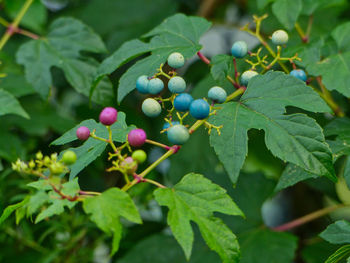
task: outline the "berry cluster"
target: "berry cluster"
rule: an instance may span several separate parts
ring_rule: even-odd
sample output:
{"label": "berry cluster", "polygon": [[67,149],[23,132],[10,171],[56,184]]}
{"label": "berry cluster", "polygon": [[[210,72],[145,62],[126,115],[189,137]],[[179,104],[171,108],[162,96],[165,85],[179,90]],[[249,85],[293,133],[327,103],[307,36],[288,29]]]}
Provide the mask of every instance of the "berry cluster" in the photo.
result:
{"label": "berry cluster", "polygon": [[[125,175],[126,177],[130,175],[137,176],[136,172],[139,164],[141,164],[145,162],[147,158],[147,154],[143,150],[139,149],[132,151],[130,146],[137,148],[143,146],[147,140],[147,136],[145,131],[141,129],[134,129],[129,132],[127,136],[127,142],[120,146],[121,147],[116,147],[113,140],[112,132],[110,126],[114,124],[117,120],[118,113],[116,109],[111,107],[106,107],[100,112],[99,119],[100,123],[106,126],[109,132],[109,138],[107,139],[99,137],[95,134],[96,130],[90,131],[89,127],[83,126],[79,127],[76,131],[76,135],[78,139],[84,141],[90,138],[96,139],[104,141],[108,143],[112,146],[114,152],[109,154],[109,160],[115,158],[117,159],[112,161],[112,167],[107,170],[110,171],[119,171]],[[132,156],[128,156],[128,154],[122,154],[123,149],[128,149]]]}
{"label": "berry cluster", "polygon": [[[270,69],[277,62],[287,60],[291,62],[294,69],[289,74],[305,82],[307,81],[307,76],[303,69],[297,69],[293,61],[294,60],[300,60],[297,55],[291,58],[280,58],[281,46],[287,44],[289,39],[288,33],[283,30],[277,30],[272,34],[271,39],[272,43],[277,46],[278,53],[274,54],[275,58],[269,65],[264,65],[268,63],[266,62],[267,55],[261,58],[260,56],[261,48],[255,53],[249,52],[246,42],[242,41],[238,41],[233,44],[231,49],[231,53],[235,60],[236,59],[244,58],[248,53],[252,57],[256,57],[258,61],[255,63],[249,60],[244,60],[252,66],[250,70],[243,72],[240,78],[240,84],[243,86],[247,86],[249,81],[254,77],[259,74],[256,70],[256,66],[261,66],[263,69],[263,73]],[[257,36],[257,33],[255,33],[246,28],[245,30],[254,35]],[[238,72],[236,72],[236,77],[238,78]],[[238,79],[235,81],[238,82]]]}
{"label": "berry cluster", "polygon": [[[178,145],[182,145],[189,139],[190,133],[186,125],[183,124],[184,118],[189,114],[197,120],[205,120],[211,113],[215,111],[213,107],[214,103],[222,103],[226,101],[227,95],[225,90],[218,86],[210,88],[208,92],[208,98],[212,101],[212,105],[209,104],[207,100],[202,98],[198,99],[194,99],[189,93],[185,92],[187,88],[186,82],[182,77],[178,76],[175,70],[185,65],[185,61],[184,57],[181,53],[175,52],[170,54],[167,60],[167,64],[173,69],[166,73],[163,70],[163,64],[161,65],[156,74],[151,77],[144,75],[140,76],[136,82],[136,90],[142,94],[158,95],[155,97],[150,97],[145,99],[142,104],[142,110],[145,115],[152,118],[157,117],[161,114],[162,108],[166,108],[164,103],[169,103],[171,104],[167,111],[162,132],[167,134],[168,140],[173,144]],[[165,90],[164,89],[166,85],[171,94],[169,98],[164,99],[158,94]]]}

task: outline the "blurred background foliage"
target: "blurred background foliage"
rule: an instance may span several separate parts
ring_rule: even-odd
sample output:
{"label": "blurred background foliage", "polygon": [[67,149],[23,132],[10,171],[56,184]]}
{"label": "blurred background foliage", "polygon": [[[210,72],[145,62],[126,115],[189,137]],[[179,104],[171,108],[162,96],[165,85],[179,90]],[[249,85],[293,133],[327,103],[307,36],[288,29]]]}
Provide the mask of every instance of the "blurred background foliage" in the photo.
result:
{"label": "blurred background foliage", "polygon": [[[53,83],[49,100],[43,100],[26,80],[23,67],[16,63],[15,55],[20,45],[29,40],[25,37],[15,34],[0,53],[0,72],[7,76],[0,79],[0,88],[9,92],[19,100],[29,119],[16,115],[5,115],[0,117],[0,211],[13,202],[20,201],[29,190],[26,185],[31,179],[10,171],[10,163],[18,158],[29,159],[40,149],[46,154],[64,149],[49,145],[52,141],[84,119],[95,118],[103,106],[112,105],[127,114],[127,123],[142,127],[155,140],[164,141],[166,136],[158,133],[163,124],[161,119],[147,119],[140,111],[141,96],[134,91],[118,106],[116,96],[109,98],[106,105],[94,104],[90,106],[88,98],[78,93],[71,87],[60,69],[52,67]],[[253,220],[248,222],[235,218],[225,219],[238,235],[243,255],[242,262],[254,262],[246,256],[251,253],[260,255],[266,243],[280,243],[279,236],[259,228],[263,224],[276,225],[322,207],[324,196],[338,200],[333,184],[325,179],[311,179],[279,194],[273,198],[275,185],[286,164],[272,156],[263,143],[263,132],[252,129],[249,133],[249,154],[237,187],[233,188],[210,146],[205,130],[194,134],[179,154],[164,162],[152,175],[171,184],[176,182],[185,174],[192,171],[204,174],[212,180],[226,188],[243,211]],[[71,16],[84,22],[103,38],[107,48],[107,53],[91,56],[101,61],[128,40],[139,37],[157,25],[165,18],[178,12],[203,16],[213,22],[213,27],[202,39],[204,54],[210,56],[221,53],[228,54],[233,41],[245,39],[253,50],[259,43],[238,29],[250,21],[253,14],[271,13],[270,0],[220,0],[214,1],[198,0],[36,0],[22,21],[21,26],[39,35],[45,35],[51,22],[60,17]],[[121,249],[113,259],[108,258],[108,239],[90,223],[77,208],[71,212],[36,225],[29,221],[23,221],[16,227],[13,217],[0,226],[0,262],[42,263],[57,262],[118,262],[122,263],[145,262],[186,262],[183,253],[170,234],[160,208],[153,202],[149,186],[141,185],[133,190],[145,224],[141,226],[130,225],[124,233]],[[323,230],[329,219],[323,218],[295,231],[302,245],[295,262],[321,262],[336,248],[313,236]],[[349,19],[350,9],[347,0],[334,0],[314,14],[315,19],[311,41],[316,40],[322,36],[326,37],[336,24]],[[118,179],[105,172],[105,154],[78,175],[81,187],[99,191],[118,184]],[[187,63],[186,69],[181,72],[190,86],[194,97],[202,97],[214,81],[210,76],[208,67],[194,58]],[[209,250],[197,236],[191,262],[219,262],[218,256]],[[0,0],[0,16],[9,21],[13,19],[25,0]],[[283,26],[271,14],[263,25],[263,33],[267,35]],[[127,69],[128,64],[111,76],[115,95],[119,77]],[[285,234],[285,247],[295,247],[298,243],[293,235]],[[306,27],[308,19],[308,11],[304,9],[299,19],[301,26]],[[289,43],[300,43],[296,30],[291,30]],[[162,153],[154,149],[147,148],[150,161]],[[256,241],[253,245],[244,233],[255,231]],[[289,258],[288,251],[274,251]],[[323,116],[317,116],[320,124],[327,119]],[[267,261],[262,257],[260,262],[286,262],[282,261]],[[5,33],[5,27],[0,27],[0,34]],[[324,48],[332,48],[330,43]],[[225,88],[230,89],[226,82]]]}

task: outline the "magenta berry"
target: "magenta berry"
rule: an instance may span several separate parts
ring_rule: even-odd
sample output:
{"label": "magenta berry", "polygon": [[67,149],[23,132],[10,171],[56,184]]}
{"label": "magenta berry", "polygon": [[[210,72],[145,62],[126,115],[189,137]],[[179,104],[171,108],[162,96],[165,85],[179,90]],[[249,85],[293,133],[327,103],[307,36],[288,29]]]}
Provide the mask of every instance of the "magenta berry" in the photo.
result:
{"label": "magenta berry", "polygon": [[76,132],[76,135],[79,140],[83,140],[83,141],[88,139],[90,135],[90,131],[88,127],[84,126],[82,126],[78,128]]}
{"label": "magenta berry", "polygon": [[107,107],[103,109],[100,114],[99,117],[100,122],[104,125],[109,126],[113,124],[117,121],[117,115],[118,113],[116,109],[112,107]]}
{"label": "magenta berry", "polygon": [[131,146],[138,147],[142,146],[145,142],[147,138],[146,133],[143,129],[134,129],[130,131],[128,135],[128,141]]}

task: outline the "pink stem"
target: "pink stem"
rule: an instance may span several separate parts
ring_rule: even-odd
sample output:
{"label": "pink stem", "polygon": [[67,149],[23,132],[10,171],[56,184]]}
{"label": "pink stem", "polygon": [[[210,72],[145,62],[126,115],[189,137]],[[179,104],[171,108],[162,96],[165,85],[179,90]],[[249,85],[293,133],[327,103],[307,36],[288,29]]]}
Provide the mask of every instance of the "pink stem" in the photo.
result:
{"label": "pink stem", "polygon": [[200,59],[205,63],[209,65],[210,64],[210,60],[206,57],[199,51],[198,50],[197,54]]}

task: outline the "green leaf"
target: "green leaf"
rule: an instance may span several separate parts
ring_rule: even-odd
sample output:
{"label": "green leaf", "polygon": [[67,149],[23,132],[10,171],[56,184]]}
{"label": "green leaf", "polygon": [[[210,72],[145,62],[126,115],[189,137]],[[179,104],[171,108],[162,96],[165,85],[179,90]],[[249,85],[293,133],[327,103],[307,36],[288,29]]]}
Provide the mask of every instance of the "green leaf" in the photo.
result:
{"label": "green leaf", "polygon": [[273,0],[257,0],[257,5],[258,9],[264,9],[269,3],[275,1]]}
{"label": "green leaf", "polygon": [[223,125],[220,135],[213,131],[210,136],[210,142],[233,182],[236,182],[247,153],[247,131],[252,128],[265,130],[265,142],[271,153],[284,161],[293,163],[310,172],[336,180],[332,160],[332,155],[323,135],[322,130],[315,120],[303,114],[295,114],[285,115],[285,107],[290,106],[298,107],[308,111],[317,112],[329,111],[329,109],[317,94],[303,82],[280,72],[269,72],[264,75],[253,78],[250,82],[247,89],[241,98],[239,102],[231,102],[223,105],[221,110],[218,110],[217,114],[210,117],[209,121],[215,125]]}
{"label": "green leaf", "polygon": [[343,220],[339,220],[332,224],[327,227],[320,235],[320,237],[321,237],[330,243],[335,244],[343,244],[350,243],[350,223],[347,221]]}
{"label": "green leaf", "polygon": [[[82,54],[81,51],[99,53],[106,52],[105,46],[99,36],[95,34],[92,30],[81,22],[72,18],[59,18],[51,24],[47,37],[36,40],[32,40],[22,45],[17,52],[17,62],[25,66],[26,78],[44,99],[49,95],[50,88],[53,84],[50,70],[53,66],[62,69],[68,82],[80,93],[89,96],[91,83],[96,72],[98,63],[92,58]],[[106,98],[114,96],[111,88],[111,84],[101,83],[102,89],[97,91],[93,98],[95,102],[106,103]]]}
{"label": "green leaf", "polygon": [[2,131],[0,138],[0,157],[10,162],[14,162],[18,157],[23,155],[24,154],[26,150],[23,146],[23,142],[19,139],[17,135],[6,131]]}
{"label": "green leaf", "polygon": [[253,174],[244,174],[238,178],[236,187],[230,190],[230,195],[244,213],[246,217],[245,219],[237,217],[230,219],[226,221],[234,232],[238,234],[243,234],[248,231],[255,229],[260,228],[264,223],[262,216],[262,212],[261,208],[263,204],[267,199],[272,197],[275,186],[276,185],[275,180],[267,179],[264,175],[259,173]]}
{"label": "green leaf", "polygon": [[318,176],[309,172],[308,172],[297,166],[292,164],[288,164],[281,176],[275,189],[276,192],[281,191],[281,190],[294,185],[299,182],[312,178],[317,178]]}
{"label": "green leaf", "polygon": [[338,48],[338,53],[331,55],[316,63],[312,63],[307,67],[307,71],[312,75],[317,76],[322,76],[323,85],[324,84],[328,90],[335,90],[347,97],[350,97],[350,81],[348,77],[350,73],[350,48],[348,47],[350,31],[350,22],[340,25],[333,30],[331,34],[337,44]]}
{"label": "green leaf", "polygon": [[[218,256],[213,252],[207,249],[206,245],[199,242],[195,242],[193,250],[193,254],[190,260],[187,262],[180,247],[176,243],[173,237],[162,234],[157,234],[150,236],[143,239],[130,249],[127,252],[117,263],[142,263],[146,262],[159,263],[169,263],[169,259],[171,259],[171,262],[182,263],[188,262],[189,263],[217,263],[221,262]],[[158,252],[163,251],[160,253]]]}
{"label": "green leaf", "polygon": [[266,229],[257,229],[242,235],[239,239],[241,246],[242,258],[240,263],[257,263],[255,262],[264,263],[289,263],[293,261],[297,247],[297,238],[289,233],[276,232]]}
{"label": "green leaf", "polygon": [[136,39],[134,39],[124,43],[121,47],[110,56],[104,60],[98,68],[96,76],[91,88],[90,95],[91,96],[100,81],[105,75],[113,73],[117,69],[126,63],[139,56],[150,51],[149,44]]}
{"label": "green leaf", "polygon": [[332,34],[333,39],[336,41],[339,51],[342,52],[350,51],[349,42],[350,44],[350,22],[347,22],[338,26],[333,30],[331,36]]}
{"label": "green leaf", "polygon": [[[42,32],[45,24],[47,20],[47,11],[45,7],[41,2],[40,0],[34,0],[33,2],[24,16],[20,23],[20,25],[22,25],[37,32]],[[15,19],[16,15],[18,14],[25,3],[27,1],[23,0],[15,0],[17,1],[9,0],[5,0],[4,7],[5,5],[5,10],[10,17],[11,19]]]}
{"label": "green leaf", "polygon": [[91,214],[90,219],[97,224],[97,226],[107,234],[113,235],[113,243],[112,254],[117,252],[122,234],[122,226],[120,222],[120,218],[121,216],[127,219],[132,222],[140,224],[142,223],[142,221],[135,205],[129,195],[123,191],[117,188],[110,188],[99,196],[94,197],[90,198],[86,198],[83,203],[83,208],[86,214]]}
{"label": "green leaf", "polygon": [[157,189],[154,193],[156,201],[162,206],[167,206],[169,209],[167,220],[176,239],[184,250],[187,259],[189,259],[191,254],[193,241],[193,232],[190,221],[196,222],[204,239],[210,248],[219,254],[223,262],[238,262],[240,256],[238,243],[235,236],[231,231],[220,219],[213,216],[213,212],[218,212],[230,215],[238,215],[243,216],[242,212],[227,194],[225,190],[214,184],[209,180],[198,174],[191,173],[184,176],[182,180],[171,189]]}
{"label": "green leaf", "polygon": [[234,69],[232,56],[221,54],[222,55],[218,55],[214,56],[211,60],[212,65],[210,69],[212,77],[217,81],[222,81],[226,79],[226,76],[231,75],[234,73]]}
{"label": "green leaf", "polygon": [[273,13],[279,21],[285,28],[289,30],[293,29],[302,9],[302,1],[300,0],[292,0],[294,1],[286,0],[277,0],[273,3],[272,7],[272,11]]}
{"label": "green leaf", "polygon": [[[83,169],[100,156],[107,146],[106,142],[101,141],[91,138],[90,138],[80,146],[75,148],[69,148],[77,154],[77,160],[74,164],[70,166],[71,171],[70,174],[70,179],[72,179]],[[77,140],[76,133],[77,128],[84,126],[88,127],[91,131],[96,130],[95,134],[100,137],[108,139],[108,131],[104,125],[100,123],[97,123],[94,119],[90,119],[82,122],[78,125],[68,131],[60,137],[50,144],[55,145],[62,145]],[[127,126],[125,119],[125,114],[122,112],[118,112],[118,121],[111,126],[113,140],[122,143],[126,141],[127,135],[129,131],[136,127],[132,126]]]}
{"label": "green leaf", "polygon": [[[337,263],[341,261],[341,260],[346,258],[350,256],[350,245],[346,245],[340,248],[334,253],[329,257],[325,263]],[[347,261],[348,263],[349,261],[349,257]]]}
{"label": "green leaf", "polygon": [[22,107],[19,102],[12,94],[5,90],[1,89],[0,90],[0,116],[2,115],[11,114],[15,114],[29,119],[29,115],[27,113]]}
{"label": "green leaf", "polygon": [[92,87],[94,89],[94,85],[98,82],[101,77],[114,71],[127,62],[147,52],[151,52],[151,55],[139,61],[129,68],[119,81],[118,94],[118,100],[120,103],[126,95],[136,88],[136,79],[141,75],[153,75],[160,64],[165,62],[170,53],[175,52],[179,52],[183,54],[185,58],[189,58],[202,48],[199,42],[200,36],[210,28],[211,24],[203,18],[195,17],[188,17],[182,14],[177,14],[166,19],[158,26],[142,37],[146,38],[151,37],[151,40],[147,43],[135,40],[126,43],[109,58],[104,61],[98,71],[98,74]]}
{"label": "green leaf", "polygon": [[306,263],[316,263],[325,262],[329,256],[331,254],[337,249],[340,247],[337,245],[333,245],[323,240],[319,240],[319,241],[307,245],[302,249],[301,254],[302,258],[305,262]]}
{"label": "green leaf", "polygon": [[22,207],[28,203],[29,199],[29,197],[26,197],[25,199],[20,202],[9,206],[5,208],[0,217],[0,225],[16,210]]}
{"label": "green leaf", "polygon": [[[64,211],[65,206],[69,209],[71,209],[79,202],[75,201],[70,201],[66,199],[61,199],[59,194],[58,194],[52,190],[46,194],[51,198],[46,199],[49,203],[49,206],[45,209],[41,211],[38,215],[35,220],[35,223],[38,223],[46,218],[53,217],[51,216],[62,214]],[[62,183],[62,188],[61,192],[65,195],[72,197],[76,196],[78,193],[80,189],[78,182],[78,178],[75,179],[70,181],[63,184]],[[34,209],[31,211],[38,210],[33,208],[31,208],[29,206],[29,210]]]}

